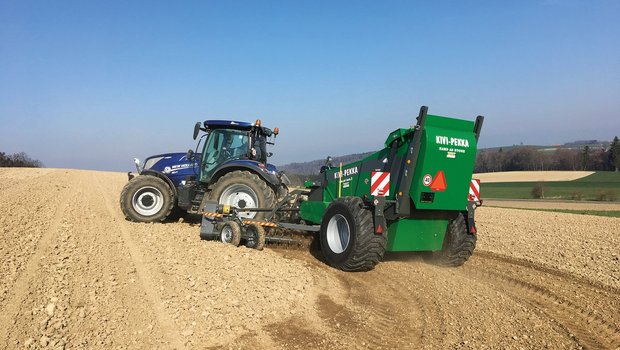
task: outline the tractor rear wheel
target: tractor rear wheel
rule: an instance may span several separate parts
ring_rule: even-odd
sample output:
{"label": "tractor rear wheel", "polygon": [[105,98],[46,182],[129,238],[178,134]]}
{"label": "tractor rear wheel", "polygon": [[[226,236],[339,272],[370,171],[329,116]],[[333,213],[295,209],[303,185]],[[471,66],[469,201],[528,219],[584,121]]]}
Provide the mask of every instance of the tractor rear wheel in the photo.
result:
{"label": "tractor rear wheel", "polygon": [[[275,194],[272,188],[262,179],[256,174],[246,171],[241,171],[237,170],[228,173],[219,178],[212,187],[207,199],[217,201],[221,204],[226,204],[238,208],[272,208],[275,203]],[[264,212],[241,212],[239,216],[244,219],[263,219],[268,213]]]}
{"label": "tractor rear wheel", "polygon": [[463,215],[459,214],[455,219],[450,220],[446,232],[442,250],[438,252],[434,253],[434,259],[441,265],[454,267],[463,265],[469,258],[472,255],[476,245],[477,237],[476,235],[468,233],[466,222]]}
{"label": "tractor rear wheel", "polygon": [[363,201],[358,197],[344,197],[336,200],[329,205],[321,223],[320,238],[321,249],[325,258],[329,265],[345,271],[365,271],[373,269],[382,259],[385,252],[387,240],[385,236],[374,232],[374,225],[372,212],[364,207]]}
{"label": "tractor rear wheel", "polygon": [[157,177],[148,175],[142,175],[133,178],[125,185],[121,193],[120,200],[120,205],[125,217],[129,220],[137,222],[157,222],[165,220],[170,214],[174,207],[175,201],[174,195],[169,185],[163,180]]}

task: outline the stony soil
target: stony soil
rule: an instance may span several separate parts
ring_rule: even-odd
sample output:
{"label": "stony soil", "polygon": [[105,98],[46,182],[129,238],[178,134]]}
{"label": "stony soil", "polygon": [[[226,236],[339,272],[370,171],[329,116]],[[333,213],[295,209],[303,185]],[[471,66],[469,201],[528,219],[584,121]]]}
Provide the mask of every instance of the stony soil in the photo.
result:
{"label": "stony soil", "polygon": [[616,349],[620,348],[619,247],[620,219],[578,215],[483,207],[478,210],[479,244],[474,256],[462,268],[442,268],[425,261],[420,254],[390,254],[375,270],[365,273],[345,273],[328,267],[309,251],[268,248],[261,252],[198,239],[199,226],[190,223],[140,224],[124,221],[117,199],[126,179],[125,174],[55,169],[0,169],[0,260],[0,348],[50,348],[54,349],[95,348],[150,348],[397,349],[580,349]]}
{"label": "stony soil", "polygon": [[503,182],[527,182],[550,181],[572,181],[592,174],[594,172],[586,171],[511,171],[509,172],[477,173],[473,177],[482,180],[480,181],[486,183]]}

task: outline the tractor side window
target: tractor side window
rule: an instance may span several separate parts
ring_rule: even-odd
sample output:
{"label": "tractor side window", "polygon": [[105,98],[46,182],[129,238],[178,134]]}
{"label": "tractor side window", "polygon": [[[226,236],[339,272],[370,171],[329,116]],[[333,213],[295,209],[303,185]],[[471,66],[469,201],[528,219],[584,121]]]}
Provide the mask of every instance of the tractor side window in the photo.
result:
{"label": "tractor side window", "polygon": [[210,134],[204,149],[203,160],[204,158],[203,166],[202,177],[210,177],[212,171],[216,168],[219,163],[219,159],[221,156],[221,151],[223,146],[224,140],[223,130],[213,130]]}
{"label": "tractor side window", "polygon": [[229,160],[241,158],[247,155],[248,151],[248,134],[242,131],[222,129],[212,130],[204,149],[203,160],[203,170],[201,176],[201,181],[207,181],[219,165]]}

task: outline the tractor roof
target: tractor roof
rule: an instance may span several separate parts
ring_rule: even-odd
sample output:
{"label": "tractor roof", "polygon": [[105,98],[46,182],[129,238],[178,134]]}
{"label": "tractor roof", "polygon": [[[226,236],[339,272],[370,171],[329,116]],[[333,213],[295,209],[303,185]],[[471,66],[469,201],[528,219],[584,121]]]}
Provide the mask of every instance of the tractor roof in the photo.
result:
{"label": "tractor roof", "polygon": [[226,120],[205,120],[204,123],[204,127],[208,129],[219,129],[223,128],[230,129],[245,130],[249,130],[255,125],[252,123],[245,122]]}

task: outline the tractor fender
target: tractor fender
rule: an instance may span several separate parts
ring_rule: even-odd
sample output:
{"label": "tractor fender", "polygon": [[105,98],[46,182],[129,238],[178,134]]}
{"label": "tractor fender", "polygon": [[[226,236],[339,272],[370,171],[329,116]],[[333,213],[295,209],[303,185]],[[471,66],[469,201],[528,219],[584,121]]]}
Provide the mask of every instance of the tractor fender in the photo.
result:
{"label": "tractor fender", "polygon": [[177,189],[174,185],[170,178],[165,175],[161,172],[154,170],[150,169],[146,169],[141,172],[140,171],[140,176],[154,176],[159,178],[163,180],[168,184],[172,191],[175,199],[176,200],[178,193],[177,194]]}
{"label": "tractor fender", "polygon": [[257,175],[273,187],[276,188],[282,184],[278,176],[272,173],[268,170],[264,168],[258,166],[259,163],[254,161],[240,160],[233,160],[235,161],[228,162],[219,167],[216,171],[211,178],[210,183],[214,183],[223,175],[232,171],[239,170],[246,170],[251,172]]}

